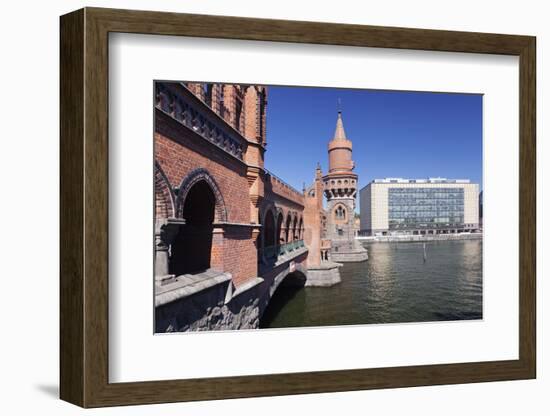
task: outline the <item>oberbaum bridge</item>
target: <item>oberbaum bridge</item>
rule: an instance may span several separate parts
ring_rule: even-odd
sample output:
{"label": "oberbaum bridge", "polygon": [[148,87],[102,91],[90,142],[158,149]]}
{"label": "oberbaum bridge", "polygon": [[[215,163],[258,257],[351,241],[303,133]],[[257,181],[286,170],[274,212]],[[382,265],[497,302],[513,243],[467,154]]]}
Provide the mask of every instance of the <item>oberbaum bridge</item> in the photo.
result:
{"label": "oberbaum bridge", "polygon": [[[313,184],[300,192],[265,169],[267,88],[263,86],[166,82],[155,82],[155,332],[258,328],[260,319],[276,290],[285,285],[308,286],[330,286],[341,282],[339,268],[343,262],[367,261],[367,251],[355,239],[355,206],[358,176],[353,172],[352,143],[345,134],[341,113],[338,112],[334,136],[328,144],[329,170],[325,176],[318,164]],[[323,205],[323,196],[327,199],[326,210]]]}

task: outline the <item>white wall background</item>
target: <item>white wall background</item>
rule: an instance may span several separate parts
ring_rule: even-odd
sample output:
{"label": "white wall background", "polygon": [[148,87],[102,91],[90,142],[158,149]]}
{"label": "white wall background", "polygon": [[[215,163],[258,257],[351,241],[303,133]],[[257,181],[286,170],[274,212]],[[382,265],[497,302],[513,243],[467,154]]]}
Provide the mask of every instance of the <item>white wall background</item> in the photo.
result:
{"label": "white wall background", "polygon": [[544,122],[545,104],[550,98],[547,60],[550,55],[550,33],[544,1],[413,1],[359,2],[350,0],[298,2],[294,0],[260,1],[231,0],[223,3],[215,0],[175,1],[66,1],[33,2],[20,0],[5,3],[0,17],[2,73],[0,177],[2,194],[1,214],[2,248],[1,262],[3,294],[1,303],[2,341],[0,348],[1,390],[0,408],[4,414],[25,414],[38,411],[43,414],[68,415],[82,412],[78,408],[58,400],[58,120],[59,54],[58,16],[82,6],[97,6],[288,19],[536,35],[538,43],[538,211],[538,338],[539,359],[537,380],[345,393],[296,396],[92,410],[88,414],[120,415],[135,414],[175,415],[244,414],[255,413],[264,415],[295,414],[301,412],[323,415],[342,414],[412,414],[433,415],[497,414],[502,415],[522,414],[537,415],[547,414],[550,407],[547,396],[550,385],[550,363],[545,353],[549,332],[543,330],[546,301],[550,301],[549,286],[544,280],[548,262],[543,256],[550,230],[542,212],[549,210],[548,191],[543,192],[543,185],[549,174],[542,164],[550,162],[550,146],[545,140]]}

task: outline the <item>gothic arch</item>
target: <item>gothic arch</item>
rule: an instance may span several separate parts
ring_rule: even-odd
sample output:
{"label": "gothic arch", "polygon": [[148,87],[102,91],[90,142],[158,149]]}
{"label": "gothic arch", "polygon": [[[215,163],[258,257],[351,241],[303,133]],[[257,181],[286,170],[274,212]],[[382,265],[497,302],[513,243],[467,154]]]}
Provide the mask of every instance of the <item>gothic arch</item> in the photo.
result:
{"label": "gothic arch", "polygon": [[350,219],[348,217],[349,215],[348,208],[343,204],[340,203],[336,205],[335,206],[332,212],[332,215],[335,221],[340,222],[346,222]]}
{"label": "gothic arch", "polygon": [[282,215],[284,218],[284,212],[282,208],[278,206],[274,206],[273,210],[274,209],[275,210],[274,214],[276,214],[276,216]]}
{"label": "gothic arch", "polygon": [[262,231],[261,232],[262,243],[263,247],[270,247],[278,244],[277,243],[278,238],[276,235],[276,218],[277,212],[272,205],[268,205],[262,209],[261,216]]}
{"label": "gothic arch", "polygon": [[155,162],[155,218],[162,219],[174,217],[175,209],[175,199],[168,179],[162,170],[158,162]]}
{"label": "gothic arch", "polygon": [[204,181],[211,189],[215,198],[215,213],[214,222],[227,222],[227,212],[224,200],[221,192],[215,180],[207,170],[203,168],[199,168],[190,172],[182,181],[180,185],[177,197],[177,216],[182,219],[183,215],[183,210],[187,196],[192,187],[200,181]]}
{"label": "gothic arch", "polygon": [[290,211],[288,211],[286,217],[284,221],[285,233],[285,243],[287,243],[291,242],[291,233],[292,215]]}
{"label": "gothic arch", "polygon": [[297,234],[298,228],[298,217],[296,213],[295,212],[293,216],[292,227],[292,241],[298,240],[298,232]]}
{"label": "gothic arch", "polygon": [[283,212],[281,208],[277,208],[276,211],[276,232],[277,246],[280,246],[282,242],[284,245],[284,241],[280,241],[285,239],[282,232],[283,228],[284,217]]}
{"label": "gothic arch", "polygon": [[170,269],[172,274],[179,275],[193,273],[200,273],[210,268],[211,264],[213,243],[213,232],[216,213],[216,197],[212,187],[207,181],[201,179],[192,182],[191,186],[181,203],[181,217],[185,219],[185,224],[179,228],[171,246]]}
{"label": "gothic arch", "polygon": [[278,214],[278,210],[273,205],[269,203],[270,204],[266,204],[261,207],[260,216],[260,220],[261,224],[263,224],[265,220],[267,213],[270,212],[273,216],[273,218],[276,218]]}

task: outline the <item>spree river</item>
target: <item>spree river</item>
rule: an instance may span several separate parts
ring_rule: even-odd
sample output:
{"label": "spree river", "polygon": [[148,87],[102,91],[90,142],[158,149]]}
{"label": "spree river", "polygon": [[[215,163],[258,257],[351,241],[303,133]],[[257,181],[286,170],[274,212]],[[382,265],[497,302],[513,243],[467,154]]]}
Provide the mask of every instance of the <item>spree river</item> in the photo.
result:
{"label": "spree river", "polygon": [[260,322],[260,328],[273,328],[355,324],[369,324],[482,319],[482,240],[426,241],[426,262],[423,258],[423,243],[413,242],[387,243],[373,243],[365,245],[369,253],[369,260],[361,263],[346,263],[340,270],[342,282],[330,288],[296,288],[280,287],[275,293]]}

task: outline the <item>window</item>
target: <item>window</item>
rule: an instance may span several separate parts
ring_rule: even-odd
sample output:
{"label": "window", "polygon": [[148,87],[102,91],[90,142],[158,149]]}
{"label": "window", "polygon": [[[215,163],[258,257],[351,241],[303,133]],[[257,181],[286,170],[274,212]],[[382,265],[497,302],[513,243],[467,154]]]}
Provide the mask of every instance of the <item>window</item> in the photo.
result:
{"label": "window", "polygon": [[210,107],[212,107],[212,100],[213,84],[206,83],[202,83],[204,84],[201,84],[203,91],[204,102]]}
{"label": "window", "polygon": [[390,229],[408,229],[428,227],[443,228],[456,226],[462,224],[464,220],[464,188],[418,188],[389,188],[388,193],[389,225]]}
{"label": "window", "polygon": [[235,129],[239,131],[241,130],[241,124],[242,106],[242,102],[238,99],[236,99],[235,114]]}
{"label": "window", "polygon": [[224,118],[225,114],[224,94],[224,86],[222,85],[220,85],[218,89],[219,89],[219,114],[221,118]]}
{"label": "window", "polygon": [[344,207],[340,205],[336,208],[335,213],[335,218],[338,220],[346,221],[346,211]]}

